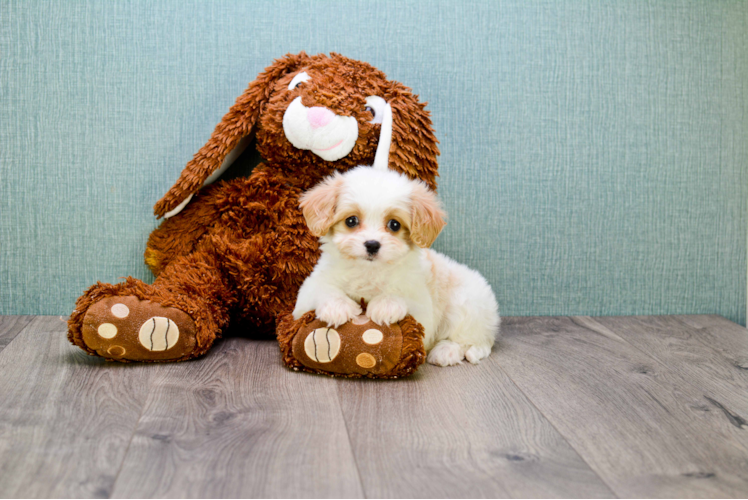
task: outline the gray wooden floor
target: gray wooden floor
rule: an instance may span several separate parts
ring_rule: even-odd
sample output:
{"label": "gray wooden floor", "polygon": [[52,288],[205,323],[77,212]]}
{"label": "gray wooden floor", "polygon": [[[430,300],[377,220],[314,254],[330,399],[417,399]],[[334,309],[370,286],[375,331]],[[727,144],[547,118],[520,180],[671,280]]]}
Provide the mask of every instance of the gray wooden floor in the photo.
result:
{"label": "gray wooden floor", "polygon": [[67,344],[64,321],[57,317],[5,317],[0,317],[0,497],[716,497],[747,497],[748,489],[748,335],[746,329],[717,316],[505,318],[500,344],[483,364],[443,368],[424,365],[412,379],[394,381],[341,380],[289,371],[282,366],[276,343],[235,337],[222,341],[203,359],[186,363],[149,365],[105,363]]}

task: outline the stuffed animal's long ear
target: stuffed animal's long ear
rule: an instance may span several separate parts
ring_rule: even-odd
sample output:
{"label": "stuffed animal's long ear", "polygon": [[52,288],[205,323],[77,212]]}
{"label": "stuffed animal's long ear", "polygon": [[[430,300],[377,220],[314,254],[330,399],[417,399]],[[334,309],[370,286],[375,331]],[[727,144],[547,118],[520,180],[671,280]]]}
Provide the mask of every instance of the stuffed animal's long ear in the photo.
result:
{"label": "stuffed animal's long ear", "polygon": [[425,184],[418,182],[413,187],[411,194],[411,225],[410,232],[412,241],[422,248],[430,247],[446,224],[445,219],[446,215],[439,202],[434,192],[428,188]]}
{"label": "stuffed animal's long ear", "polygon": [[227,167],[230,161],[224,162],[233,150],[239,150],[248,141],[241,141],[251,134],[264,105],[270,97],[272,86],[279,78],[296,69],[309,60],[309,56],[302,52],[296,55],[289,54],[282,58],[278,59],[252,82],[216,127],[209,140],[195,155],[185,168],[175,184],[153,208],[157,217],[174,215],[188,202],[190,197],[206,183],[218,176],[222,167]]}
{"label": "stuffed animal's long ear", "polygon": [[389,167],[412,178],[422,180],[432,189],[436,189],[436,178],[438,174],[437,156],[439,155],[438,142],[434,134],[429,112],[424,109],[427,104],[418,102],[418,96],[414,95],[410,89],[397,82],[393,82],[393,86],[387,94],[385,98],[392,108],[392,140],[389,157]]}
{"label": "stuffed animal's long ear", "polygon": [[328,177],[312,189],[304,193],[300,198],[300,206],[307,224],[312,234],[317,237],[325,235],[336,220],[334,220],[338,195],[344,183],[344,179],[340,173],[335,172],[332,176]]}

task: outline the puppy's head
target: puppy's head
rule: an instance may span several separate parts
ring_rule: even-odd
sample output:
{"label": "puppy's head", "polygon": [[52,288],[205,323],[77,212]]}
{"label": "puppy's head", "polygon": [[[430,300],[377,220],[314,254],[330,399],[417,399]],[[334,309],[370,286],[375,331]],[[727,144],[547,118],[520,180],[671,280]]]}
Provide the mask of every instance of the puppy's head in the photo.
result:
{"label": "puppy's head", "polygon": [[336,173],[302,196],[301,207],[308,226],[314,235],[322,238],[323,243],[331,243],[344,258],[381,263],[393,263],[403,258],[415,247],[430,247],[446,223],[444,213],[435,194],[423,182],[411,180],[393,171],[382,171],[362,166],[343,174]]}

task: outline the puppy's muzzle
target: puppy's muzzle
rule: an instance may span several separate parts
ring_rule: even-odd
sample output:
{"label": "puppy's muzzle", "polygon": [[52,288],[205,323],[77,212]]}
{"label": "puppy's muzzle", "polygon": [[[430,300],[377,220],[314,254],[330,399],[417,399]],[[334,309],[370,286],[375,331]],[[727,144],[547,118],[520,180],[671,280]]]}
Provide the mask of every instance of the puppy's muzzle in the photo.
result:
{"label": "puppy's muzzle", "polygon": [[364,245],[366,249],[369,256],[373,256],[376,255],[381,247],[381,243],[377,241],[373,240],[369,240],[364,243]]}

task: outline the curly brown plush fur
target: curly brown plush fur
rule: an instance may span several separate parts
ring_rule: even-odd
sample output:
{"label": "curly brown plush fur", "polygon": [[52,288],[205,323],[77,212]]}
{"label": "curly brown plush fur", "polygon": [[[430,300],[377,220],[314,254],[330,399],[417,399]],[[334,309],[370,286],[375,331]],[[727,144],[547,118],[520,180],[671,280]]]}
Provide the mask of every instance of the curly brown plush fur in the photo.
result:
{"label": "curly brown plush fur", "polygon": [[[204,354],[232,321],[239,320],[265,332],[272,332],[280,315],[292,309],[298,289],[320,256],[317,239],[310,234],[298,205],[299,195],[335,170],[344,171],[361,164],[373,163],[381,125],[371,123],[371,114],[365,110],[367,96],[381,96],[391,105],[393,114],[393,134],[389,167],[436,188],[438,149],[428,112],[411,90],[366,63],[345,58],[339,54],[308,56],[304,52],[278,59],[252,82],[217,126],[209,140],[190,161],[175,184],[154,207],[155,215],[162,217],[193,195],[186,207],[176,215],[167,219],[150,235],[145,252],[146,262],[157,278],[152,286],[132,278],[116,285],[96,283],[79,298],[69,320],[69,340],[88,352],[121,361],[155,361],[129,354],[128,349],[94,350],[84,342],[84,320],[89,309],[107,296],[131,296],[139,298],[138,307],[165,306],[183,311],[194,321],[194,325],[180,325],[181,319],[164,314],[182,333],[196,336],[194,351],[172,360],[184,360]],[[334,162],[324,160],[312,152],[295,148],[283,134],[283,117],[287,106],[300,95],[305,107],[324,106],[338,115],[355,117],[360,133],[351,153]],[[253,136],[264,162],[257,166],[249,177],[203,186],[242,139]],[[127,318],[117,318],[117,331],[134,338],[143,333],[141,324],[127,324]],[[311,80],[289,91],[288,85],[298,72],[306,71]],[[115,335],[110,344],[115,345],[120,337]],[[88,328],[97,328],[90,320]]]}

